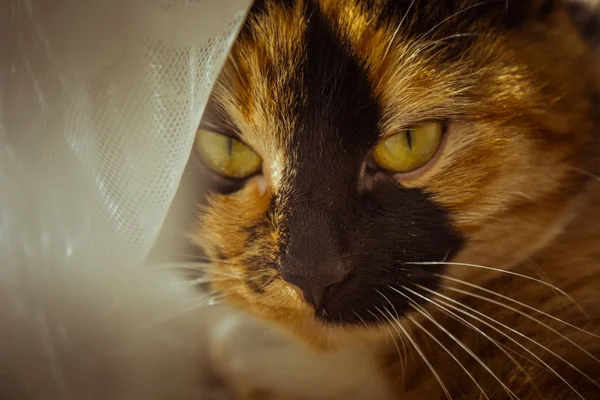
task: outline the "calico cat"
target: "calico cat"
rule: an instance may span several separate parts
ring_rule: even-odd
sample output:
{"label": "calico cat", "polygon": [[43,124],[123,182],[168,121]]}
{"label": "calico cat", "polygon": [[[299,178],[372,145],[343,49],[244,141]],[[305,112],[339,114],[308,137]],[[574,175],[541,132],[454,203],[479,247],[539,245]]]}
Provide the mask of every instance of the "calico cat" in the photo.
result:
{"label": "calico cat", "polygon": [[212,289],[221,293],[228,302],[282,328],[316,350],[327,351],[362,341],[373,342],[381,370],[398,399],[600,399],[600,185],[598,177],[598,79],[592,42],[580,29],[568,3],[546,0],[262,0],[254,4],[209,102],[195,145],[208,185],[192,237],[216,267],[209,273]]}

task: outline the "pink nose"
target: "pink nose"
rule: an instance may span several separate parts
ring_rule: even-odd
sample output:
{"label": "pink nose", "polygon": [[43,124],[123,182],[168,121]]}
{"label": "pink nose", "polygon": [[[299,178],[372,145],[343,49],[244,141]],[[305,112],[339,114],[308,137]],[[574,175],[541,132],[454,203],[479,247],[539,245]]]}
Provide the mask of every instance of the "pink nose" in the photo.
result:
{"label": "pink nose", "polygon": [[288,283],[289,287],[294,290],[294,291],[300,299],[301,299],[306,302],[306,300],[304,294],[300,288],[294,284]]}
{"label": "pink nose", "polygon": [[317,310],[322,306],[324,294],[327,289],[329,285],[311,285],[306,281],[302,279],[294,278],[290,279],[286,279],[286,280],[290,286],[297,294],[297,295],[316,310]]}

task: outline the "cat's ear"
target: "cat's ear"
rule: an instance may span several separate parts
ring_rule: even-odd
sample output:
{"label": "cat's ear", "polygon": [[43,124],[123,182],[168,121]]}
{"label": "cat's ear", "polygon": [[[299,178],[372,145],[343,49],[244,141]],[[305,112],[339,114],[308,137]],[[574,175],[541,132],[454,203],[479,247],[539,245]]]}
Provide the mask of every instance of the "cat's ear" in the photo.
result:
{"label": "cat's ear", "polygon": [[510,22],[516,25],[529,21],[542,19],[553,11],[557,2],[556,0],[506,0],[506,5]]}

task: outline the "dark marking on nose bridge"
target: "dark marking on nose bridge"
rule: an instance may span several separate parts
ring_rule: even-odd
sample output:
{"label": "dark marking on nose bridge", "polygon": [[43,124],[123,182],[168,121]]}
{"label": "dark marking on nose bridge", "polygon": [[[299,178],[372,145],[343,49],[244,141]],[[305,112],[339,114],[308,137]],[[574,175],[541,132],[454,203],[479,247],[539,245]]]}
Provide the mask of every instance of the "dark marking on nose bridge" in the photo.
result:
{"label": "dark marking on nose bridge", "polygon": [[367,146],[378,137],[378,124],[380,111],[378,105],[374,99],[372,86],[367,71],[352,52],[349,46],[332,25],[321,12],[318,5],[307,5],[306,11],[308,24],[304,34],[306,60],[301,70],[302,84],[306,94],[306,101],[298,106],[298,126],[291,144],[297,153],[310,158],[314,163],[315,155],[322,154],[320,158],[335,157],[335,154],[355,148],[363,155]]}
{"label": "dark marking on nose bridge", "polygon": [[307,24],[303,36],[304,57],[299,67],[297,87],[304,95],[294,106],[296,125],[285,150],[295,155],[289,168],[294,170],[294,174],[284,175],[285,187],[291,191],[285,195],[291,203],[297,199],[310,200],[322,199],[330,193],[342,198],[348,190],[357,186],[358,173],[371,146],[379,137],[380,108],[374,98],[372,85],[366,69],[352,52],[347,42],[340,36],[332,22],[324,16],[316,2],[307,2],[305,10]]}
{"label": "dark marking on nose bridge", "polygon": [[332,287],[344,281],[352,271],[352,265],[347,258],[348,250],[346,221],[354,207],[353,191],[360,168],[370,147],[379,136],[378,126],[380,111],[372,93],[372,86],[367,72],[332,25],[321,12],[317,3],[309,2],[306,7],[307,26],[304,35],[305,57],[300,70],[300,84],[305,95],[305,101],[296,105],[296,129],[293,133],[288,151],[296,155],[293,175],[287,178],[290,192],[286,193],[285,214],[281,228],[286,239],[281,252],[280,272],[283,278],[300,289],[306,300],[318,309]]}

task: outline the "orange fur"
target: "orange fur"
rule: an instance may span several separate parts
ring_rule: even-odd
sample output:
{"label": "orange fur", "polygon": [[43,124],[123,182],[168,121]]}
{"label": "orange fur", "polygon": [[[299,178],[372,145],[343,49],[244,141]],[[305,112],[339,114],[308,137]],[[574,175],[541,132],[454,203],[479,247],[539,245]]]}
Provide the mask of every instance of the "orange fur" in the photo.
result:
{"label": "orange fur", "polygon": [[[449,267],[446,284],[473,292],[472,288],[458,285],[450,279],[460,279],[509,296],[600,334],[600,301],[595,294],[600,278],[596,245],[600,232],[593,220],[600,217],[597,203],[598,182],[586,183],[584,171],[596,172],[597,138],[593,136],[598,110],[592,99],[598,88],[592,52],[560,5],[541,21],[535,20],[510,29],[499,29],[484,17],[466,31],[457,18],[441,23],[439,28],[418,40],[395,31],[399,24],[375,25],[376,15],[359,0],[315,0],[331,27],[367,69],[377,101],[382,106],[381,131],[392,133],[426,120],[450,119],[444,146],[434,164],[418,177],[400,182],[407,187],[422,188],[449,211],[453,226],[468,239],[464,249],[451,262],[470,263],[527,274],[530,263],[535,263],[593,314],[590,323],[575,315],[552,291],[538,283],[502,273],[457,265]],[[314,319],[312,311],[274,271],[267,277],[272,280],[259,295],[248,287],[247,281],[260,278],[243,262],[248,256],[276,262],[278,246],[287,239],[277,226],[278,216],[268,220],[266,214],[273,192],[286,192],[277,179],[279,173],[295,174],[294,170],[285,168],[296,155],[281,152],[297,122],[291,105],[296,101],[302,102],[307,93],[297,92],[293,82],[302,72],[301,64],[306,52],[301,37],[307,25],[301,0],[292,8],[268,0],[266,13],[251,16],[246,29],[252,33],[237,41],[214,95],[242,133],[242,139],[265,160],[264,176],[251,180],[242,190],[230,195],[216,195],[202,214],[193,239],[208,252],[222,271],[235,277],[214,283],[214,288],[226,294],[231,303],[288,329],[317,348],[328,348],[352,340],[387,336],[389,327],[367,329],[328,327]],[[494,349],[475,330],[466,328],[438,307],[427,306],[432,315],[483,358],[522,399],[538,398],[531,382],[535,381],[550,398],[572,398],[573,392],[549,388],[556,377],[531,363],[523,362],[530,377],[516,372],[512,361]],[[562,341],[547,338],[548,331],[524,317],[451,289],[440,292],[535,338],[590,373],[599,366],[574,354]],[[475,398],[480,394],[468,376],[462,376],[456,365],[415,323],[405,319],[404,324],[434,363],[455,398]],[[441,398],[440,385],[415,358],[406,380],[401,378],[395,349],[384,366],[392,381],[407,388],[402,399]],[[503,399],[496,380],[423,316],[411,317],[430,331],[467,365],[480,382]],[[442,62],[438,49],[451,35],[471,35],[457,40],[470,40],[464,52],[450,62]],[[600,341],[550,320],[554,326],[600,357]],[[590,385],[536,348],[533,352],[590,393]],[[516,353],[524,352],[480,322],[475,325]],[[254,229],[261,243],[247,248],[248,229]],[[410,13],[403,24],[412,24]],[[476,3],[463,0],[465,8]],[[260,184],[268,187],[262,194]]]}

